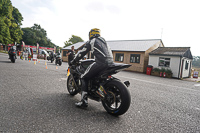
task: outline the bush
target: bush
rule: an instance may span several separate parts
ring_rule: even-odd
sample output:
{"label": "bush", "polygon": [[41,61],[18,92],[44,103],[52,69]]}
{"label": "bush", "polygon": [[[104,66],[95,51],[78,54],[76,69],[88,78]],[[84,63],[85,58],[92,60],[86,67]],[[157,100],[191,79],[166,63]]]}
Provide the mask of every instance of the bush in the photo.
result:
{"label": "bush", "polygon": [[170,69],[166,69],[166,71],[164,72],[171,74],[172,74],[172,70]]}
{"label": "bush", "polygon": [[161,69],[159,68],[155,68],[151,71],[156,72],[163,72],[164,73],[165,72],[170,74],[171,72],[172,74],[172,70],[171,69],[167,69],[163,67]]}
{"label": "bush", "polygon": [[160,72],[160,69],[158,68],[153,68],[152,72],[153,71],[156,72]]}
{"label": "bush", "polygon": [[165,68],[162,67],[160,71],[161,72],[166,72]]}

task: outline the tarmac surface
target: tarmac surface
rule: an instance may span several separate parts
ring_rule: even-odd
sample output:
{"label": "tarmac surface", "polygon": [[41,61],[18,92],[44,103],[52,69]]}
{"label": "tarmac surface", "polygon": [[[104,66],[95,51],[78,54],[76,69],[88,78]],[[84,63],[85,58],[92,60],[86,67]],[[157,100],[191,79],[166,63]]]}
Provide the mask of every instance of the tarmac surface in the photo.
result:
{"label": "tarmac surface", "polygon": [[[182,80],[170,78],[165,78],[147,75],[146,74],[122,71],[115,75],[114,76],[122,81],[130,80],[130,85],[129,89],[131,96],[131,104],[129,110],[124,115],[117,117],[111,115],[106,112],[101,103],[89,99],[89,105],[87,109],[80,109],[75,107],[74,103],[80,100],[80,95],[73,96],[69,95],[66,87],[67,77],[67,63],[63,62],[62,66],[57,66],[49,61],[40,60],[36,63],[17,59],[16,63],[11,63],[8,59],[8,55],[0,53],[0,133],[13,133],[17,132],[22,133],[77,133],[81,132],[100,133],[135,133],[169,133],[173,132],[182,133],[187,132],[196,133],[200,133],[200,83],[192,79],[188,81],[186,79]],[[45,64],[46,61],[47,67]]]}
{"label": "tarmac surface", "polygon": [[196,82],[200,82],[200,78],[198,77],[199,78],[194,78],[190,77],[192,78],[185,78],[181,80]]}

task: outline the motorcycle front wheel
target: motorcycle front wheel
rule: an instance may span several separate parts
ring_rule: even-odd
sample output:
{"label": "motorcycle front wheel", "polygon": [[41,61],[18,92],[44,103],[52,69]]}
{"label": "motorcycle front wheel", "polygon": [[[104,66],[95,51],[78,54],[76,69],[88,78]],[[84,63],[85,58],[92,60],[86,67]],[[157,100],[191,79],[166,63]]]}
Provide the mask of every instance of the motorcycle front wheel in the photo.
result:
{"label": "motorcycle front wheel", "polygon": [[119,81],[115,81],[115,80],[106,84],[105,87],[104,87],[107,93],[107,95],[103,101],[102,100],[102,104],[106,111],[111,114],[116,116],[121,115],[125,113],[126,113],[129,108],[131,101],[131,97],[129,92],[127,88],[124,84]]}
{"label": "motorcycle front wheel", "polygon": [[69,94],[73,96],[77,94],[78,92],[75,88],[75,83],[74,83],[72,75],[69,75],[67,81],[67,87]]}

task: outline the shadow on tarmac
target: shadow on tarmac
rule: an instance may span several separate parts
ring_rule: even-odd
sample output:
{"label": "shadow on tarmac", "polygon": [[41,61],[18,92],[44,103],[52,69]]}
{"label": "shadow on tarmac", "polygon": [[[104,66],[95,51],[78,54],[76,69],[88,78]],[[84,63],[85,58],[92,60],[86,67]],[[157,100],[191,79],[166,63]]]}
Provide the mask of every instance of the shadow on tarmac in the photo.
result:
{"label": "shadow on tarmac", "polygon": [[0,61],[0,63],[11,63],[11,61]]}

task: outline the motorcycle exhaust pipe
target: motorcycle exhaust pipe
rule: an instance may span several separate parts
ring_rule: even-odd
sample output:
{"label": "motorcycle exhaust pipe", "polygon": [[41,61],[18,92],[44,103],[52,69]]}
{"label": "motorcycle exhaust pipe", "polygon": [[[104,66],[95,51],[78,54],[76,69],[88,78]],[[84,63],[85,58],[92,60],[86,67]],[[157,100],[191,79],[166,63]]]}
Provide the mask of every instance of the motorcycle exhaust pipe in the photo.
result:
{"label": "motorcycle exhaust pipe", "polygon": [[125,81],[124,83],[128,88],[130,86],[130,82],[129,81]]}

